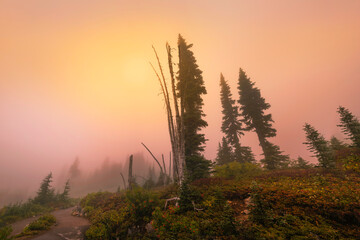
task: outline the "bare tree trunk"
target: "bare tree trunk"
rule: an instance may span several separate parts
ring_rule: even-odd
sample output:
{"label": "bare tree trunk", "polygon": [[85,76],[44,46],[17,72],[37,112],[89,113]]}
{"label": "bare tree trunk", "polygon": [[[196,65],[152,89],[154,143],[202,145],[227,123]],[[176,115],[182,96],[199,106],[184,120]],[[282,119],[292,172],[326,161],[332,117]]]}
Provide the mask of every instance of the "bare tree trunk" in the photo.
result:
{"label": "bare tree trunk", "polygon": [[133,179],[132,174],[132,169],[133,159],[133,155],[131,155],[129,161],[129,167],[128,182],[128,186],[129,190],[132,190],[132,180],[133,182],[132,177]]}
{"label": "bare tree trunk", "polygon": [[121,176],[123,181],[124,187],[125,191],[127,187],[126,188],[126,184],[125,179],[122,173],[120,173]]}
{"label": "bare tree trunk", "polygon": [[166,176],[166,171],[167,173],[166,169],[164,157],[164,156],[162,153],[162,158],[163,166],[165,174]]}
{"label": "bare tree trunk", "polygon": [[171,157],[171,153],[170,151],[169,160],[169,177],[171,180],[171,174],[172,168],[171,170],[172,164],[171,165],[172,160]]}
{"label": "bare tree trunk", "polygon": [[[172,61],[171,48],[167,42],[166,46],[168,57],[168,66],[170,71],[171,81],[171,86],[173,102],[173,106],[171,105],[169,93],[166,81],[164,76],[162,67],[158,56],[154,46],[153,49],[157,59],[158,65],[161,74],[161,78],[157,72],[152,64],[150,63],[154,71],[158,78],[160,84],[166,107],[168,124],[170,138],[173,155],[173,177],[181,186],[183,179],[184,175],[185,163],[185,154],[184,133],[183,122],[184,104],[180,96],[180,109],[179,106],[179,98],[176,92],[175,80]],[[173,107],[175,111],[175,119],[173,118],[172,111]]]}

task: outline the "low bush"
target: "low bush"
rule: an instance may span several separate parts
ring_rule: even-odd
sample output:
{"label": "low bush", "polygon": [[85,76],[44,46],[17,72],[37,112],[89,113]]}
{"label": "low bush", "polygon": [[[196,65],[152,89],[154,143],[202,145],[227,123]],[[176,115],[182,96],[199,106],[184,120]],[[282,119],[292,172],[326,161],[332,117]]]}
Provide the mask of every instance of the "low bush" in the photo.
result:
{"label": "low bush", "polygon": [[49,214],[46,214],[40,217],[36,220],[32,222],[24,228],[24,230],[16,237],[23,236],[34,235],[42,231],[50,229],[50,227],[56,223],[56,219],[53,215]]}
{"label": "low bush", "polygon": [[10,226],[3,226],[5,227],[1,227],[0,230],[0,240],[12,240],[13,238],[14,237],[10,237],[12,231],[12,227]]}
{"label": "low bush", "polygon": [[1,209],[0,210],[0,226],[4,226],[7,224],[9,224],[21,219],[30,217],[41,214],[42,213],[47,212],[51,209],[50,208],[34,203],[32,203],[34,202],[30,200],[24,203],[18,203],[12,204],[5,206]]}
{"label": "low bush", "polygon": [[134,190],[123,193],[111,194],[113,193],[102,193],[90,194],[81,201],[81,204],[88,213],[89,218],[92,224],[86,233],[87,239],[115,239],[118,237],[122,239],[126,238],[129,234],[133,237],[142,236],[147,233],[145,227],[151,220],[152,214],[156,207],[160,206],[160,201],[157,195],[153,192],[148,191],[141,188],[135,188]]}
{"label": "low bush", "polygon": [[260,166],[256,164],[248,163],[230,162],[230,163],[219,166],[215,166],[215,171],[214,175],[217,177],[221,177],[226,178],[235,179],[239,180],[240,179],[252,177],[259,175],[263,171],[261,167]]}

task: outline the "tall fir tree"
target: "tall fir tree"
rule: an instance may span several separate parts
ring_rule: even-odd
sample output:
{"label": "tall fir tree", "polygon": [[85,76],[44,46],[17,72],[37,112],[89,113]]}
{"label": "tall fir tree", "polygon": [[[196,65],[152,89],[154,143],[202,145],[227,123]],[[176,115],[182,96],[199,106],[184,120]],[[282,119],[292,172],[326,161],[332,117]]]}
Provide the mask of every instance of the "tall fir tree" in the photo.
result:
{"label": "tall fir tree", "polygon": [[337,126],[341,127],[343,133],[349,136],[349,138],[357,148],[360,148],[360,123],[358,119],[347,109],[339,105],[338,112],[340,116],[340,120],[341,124]]}
{"label": "tall fir tree", "polygon": [[217,155],[216,161],[218,165],[221,165],[226,164],[233,161],[233,155],[232,150],[228,143],[226,138],[224,136],[222,139],[222,143],[219,143]]}
{"label": "tall fir tree", "polygon": [[195,176],[206,177],[209,173],[211,163],[202,156],[206,139],[204,134],[200,133],[201,129],[207,126],[207,122],[203,118],[205,115],[202,108],[203,104],[202,94],[203,95],[207,93],[202,75],[202,71],[200,70],[193,53],[190,49],[193,45],[187,43],[183,37],[179,34],[178,41],[179,67],[177,75],[177,89],[180,100],[181,110],[182,110],[181,115],[183,119],[185,146],[185,150],[186,168],[190,177],[195,178]]}
{"label": "tall fir tree", "polygon": [[270,108],[270,104],[265,102],[265,99],[261,95],[260,90],[254,86],[255,83],[250,80],[245,73],[240,67],[238,87],[240,98],[238,102],[241,106],[240,108],[243,121],[247,126],[246,130],[251,131],[255,131],[258,137],[260,145],[263,151],[264,158],[262,162],[267,169],[273,169],[281,167],[285,162],[288,162],[289,158],[287,155],[283,155],[278,146],[268,141],[267,138],[274,137],[276,136],[276,130],[272,126],[273,120],[271,114],[265,114],[264,111]]}
{"label": "tall fir tree", "polygon": [[254,156],[252,153],[251,148],[247,147],[242,147],[240,143],[240,137],[245,134],[242,131],[242,125],[239,119],[239,115],[238,108],[235,104],[235,100],[232,99],[232,95],[230,89],[230,87],[226,81],[223,75],[221,73],[220,78],[220,88],[221,86],[220,95],[222,107],[222,115],[223,113],[221,130],[225,135],[228,143],[231,144],[233,150],[234,160],[240,162],[250,162],[254,161]]}
{"label": "tall fir tree", "polygon": [[303,130],[305,131],[306,137],[306,142],[304,142],[308,147],[309,151],[315,154],[315,157],[317,157],[319,162],[319,165],[324,168],[331,168],[335,167],[335,160],[332,149],[331,148],[328,143],[325,139],[314,127],[307,123],[305,123]]}

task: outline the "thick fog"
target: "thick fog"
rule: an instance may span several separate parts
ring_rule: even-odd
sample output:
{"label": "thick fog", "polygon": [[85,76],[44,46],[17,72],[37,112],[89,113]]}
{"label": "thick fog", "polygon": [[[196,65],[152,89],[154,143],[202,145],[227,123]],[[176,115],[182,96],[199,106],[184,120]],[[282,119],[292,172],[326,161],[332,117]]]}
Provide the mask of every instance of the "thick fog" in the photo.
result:
{"label": "thick fog", "polygon": [[[221,131],[220,76],[221,71],[230,85],[234,99],[238,99],[237,81],[240,66],[260,89],[262,95],[271,106],[268,112],[272,114],[278,134],[272,141],[293,158],[300,156],[312,162],[316,161],[306,149],[303,128],[305,122],[310,123],[328,139],[332,136],[345,139],[337,126],[339,119],[336,110],[339,104],[349,109],[360,118],[360,1],[341,2],[337,1],[277,1],[277,5],[270,1],[172,1],[90,1],[6,0],[0,2],[0,199],[0,205],[33,196],[43,178],[52,170],[54,178],[54,186],[60,190],[69,176],[73,184],[73,194],[79,196],[88,191],[108,190],[115,191],[121,183],[120,172],[127,174],[126,167],[129,154],[135,154],[136,173],[145,178],[149,167],[155,163],[141,145],[143,141],[158,157],[169,154],[170,146],[164,105],[157,80],[149,64],[156,61],[151,46],[156,46],[161,60],[166,65],[165,44],[167,40],[175,49],[177,36],[180,32],[188,42],[194,44],[192,50],[202,71],[207,93],[204,97],[204,112],[209,126],[204,131],[207,141],[204,154],[208,159],[215,160],[218,144],[222,137]],[[261,157],[257,137],[252,133],[247,133],[241,140],[242,144],[252,147],[259,161]],[[73,164],[77,157],[79,161],[76,169]]]}

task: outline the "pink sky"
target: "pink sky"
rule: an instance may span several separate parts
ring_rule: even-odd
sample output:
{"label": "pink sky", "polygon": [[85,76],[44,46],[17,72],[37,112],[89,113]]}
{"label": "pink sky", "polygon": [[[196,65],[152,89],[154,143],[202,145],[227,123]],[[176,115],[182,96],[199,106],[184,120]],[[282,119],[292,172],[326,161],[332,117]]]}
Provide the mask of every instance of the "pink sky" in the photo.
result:
{"label": "pink sky", "polygon": [[[270,104],[278,135],[273,141],[278,144],[284,152],[294,158],[300,155],[309,160],[311,155],[303,144],[305,139],[302,127],[306,121],[313,125],[329,139],[332,135],[343,138],[338,128],[337,106],[344,105],[360,118],[360,1],[309,1],[237,1],[163,1],[122,1],[118,0],[96,1],[2,0],[0,6],[0,188],[28,184],[28,179],[36,179],[36,184],[51,170],[55,171],[71,163],[78,155],[83,167],[94,168],[107,156],[113,160],[122,160],[130,153],[144,151],[139,142],[144,142],[158,155],[170,151],[164,107],[157,81],[149,65],[149,61],[155,62],[151,47],[152,43],[157,48],[165,65],[164,47],[167,40],[175,48],[178,32],[194,45],[193,50],[203,75],[208,93],[204,98],[205,103],[204,110],[209,126],[204,131],[208,140],[205,156],[214,160],[220,139],[221,111],[219,95],[219,76],[221,71],[231,86],[234,97],[238,98],[237,87],[238,70],[241,66],[261,90],[262,94]],[[256,154],[260,153],[256,136],[249,132],[241,144],[251,146]]]}

